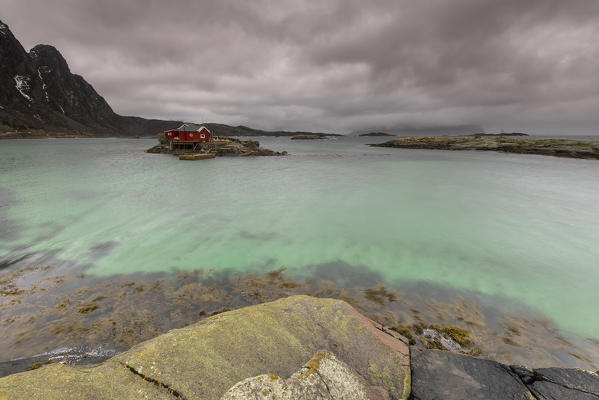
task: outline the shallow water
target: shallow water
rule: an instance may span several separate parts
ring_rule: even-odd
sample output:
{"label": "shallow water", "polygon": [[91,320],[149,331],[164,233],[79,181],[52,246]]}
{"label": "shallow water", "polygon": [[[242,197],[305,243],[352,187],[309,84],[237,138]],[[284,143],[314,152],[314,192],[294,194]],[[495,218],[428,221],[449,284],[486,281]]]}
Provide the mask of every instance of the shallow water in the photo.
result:
{"label": "shallow water", "polygon": [[599,161],[505,154],[371,148],[363,144],[386,140],[382,138],[341,138],[323,141],[292,141],[287,138],[259,138],[263,147],[291,152],[288,157],[222,158],[187,163],[170,156],[143,153],[155,140],[91,139],[7,140],[0,142],[0,265],[10,270],[30,265],[51,265],[56,273],[85,273],[101,276],[139,272],[203,269],[246,271],[285,267],[295,275],[309,274],[316,266],[329,265],[338,279],[344,279],[343,266],[352,266],[374,272],[391,287],[427,282],[451,289],[474,291],[508,307],[534,310],[554,320],[563,329],[590,337],[599,338],[599,290],[599,201]]}

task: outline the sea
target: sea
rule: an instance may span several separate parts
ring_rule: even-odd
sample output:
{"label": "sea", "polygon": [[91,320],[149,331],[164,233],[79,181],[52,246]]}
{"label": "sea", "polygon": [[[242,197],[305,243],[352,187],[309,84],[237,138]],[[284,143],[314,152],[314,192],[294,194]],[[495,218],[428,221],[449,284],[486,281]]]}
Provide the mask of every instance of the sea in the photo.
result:
{"label": "sea", "polygon": [[[422,296],[451,293],[499,310],[530,313],[548,319],[566,336],[599,340],[599,161],[488,152],[396,149],[366,146],[389,139],[382,137],[334,137],[324,140],[291,140],[287,137],[259,137],[261,147],[290,153],[279,157],[227,157],[198,161],[181,161],[170,155],[145,153],[157,140],[113,138],[9,140],[0,141],[0,278],[34,266],[46,266],[35,279],[70,275],[127,280],[139,274],[170,274],[200,270],[233,275],[282,269],[295,279],[327,279],[343,286],[359,286],[366,275],[393,291],[408,288]],[[6,295],[0,308],[0,325],[15,317],[7,304],[13,297]],[[35,284],[21,276],[15,290]],[[37,295],[43,304],[43,293]]]}

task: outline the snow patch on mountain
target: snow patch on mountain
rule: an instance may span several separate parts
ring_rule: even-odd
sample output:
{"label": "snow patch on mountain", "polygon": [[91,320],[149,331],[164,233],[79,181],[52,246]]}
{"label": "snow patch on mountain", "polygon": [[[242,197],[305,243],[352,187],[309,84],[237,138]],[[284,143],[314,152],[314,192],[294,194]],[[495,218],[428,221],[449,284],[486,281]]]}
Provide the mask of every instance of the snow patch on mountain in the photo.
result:
{"label": "snow patch on mountain", "polygon": [[15,77],[14,75],[15,86],[17,90],[21,93],[21,95],[29,101],[33,101],[32,100],[28,93],[30,89],[30,84],[31,78],[25,75],[16,75]]}
{"label": "snow patch on mountain", "polygon": [[46,89],[47,89],[47,86],[45,82],[44,81],[41,70],[42,67],[41,67],[37,69],[38,75],[42,84],[42,89],[44,93],[46,102],[49,103],[49,96]]}

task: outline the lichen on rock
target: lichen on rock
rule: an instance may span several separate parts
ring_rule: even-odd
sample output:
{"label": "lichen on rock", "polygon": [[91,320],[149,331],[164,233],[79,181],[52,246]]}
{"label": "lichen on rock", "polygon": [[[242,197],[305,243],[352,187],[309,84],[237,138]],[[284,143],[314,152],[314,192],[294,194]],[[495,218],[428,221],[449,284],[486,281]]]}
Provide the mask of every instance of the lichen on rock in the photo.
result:
{"label": "lichen on rock", "polygon": [[287,379],[272,379],[273,375],[261,375],[245,379],[235,385],[225,393],[221,400],[321,400],[340,399],[367,400],[373,398],[368,396],[368,389],[365,380],[346,364],[336,358],[331,352],[317,352],[312,359]]}

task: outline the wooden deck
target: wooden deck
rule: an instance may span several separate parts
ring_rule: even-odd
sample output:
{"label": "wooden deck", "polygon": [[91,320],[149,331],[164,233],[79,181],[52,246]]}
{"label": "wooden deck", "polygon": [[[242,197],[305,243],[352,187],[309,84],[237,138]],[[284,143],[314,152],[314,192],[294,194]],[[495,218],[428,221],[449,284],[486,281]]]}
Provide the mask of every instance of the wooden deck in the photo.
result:
{"label": "wooden deck", "polygon": [[195,154],[185,154],[179,155],[179,159],[182,160],[199,160],[215,158],[217,156],[214,154],[197,153]]}

